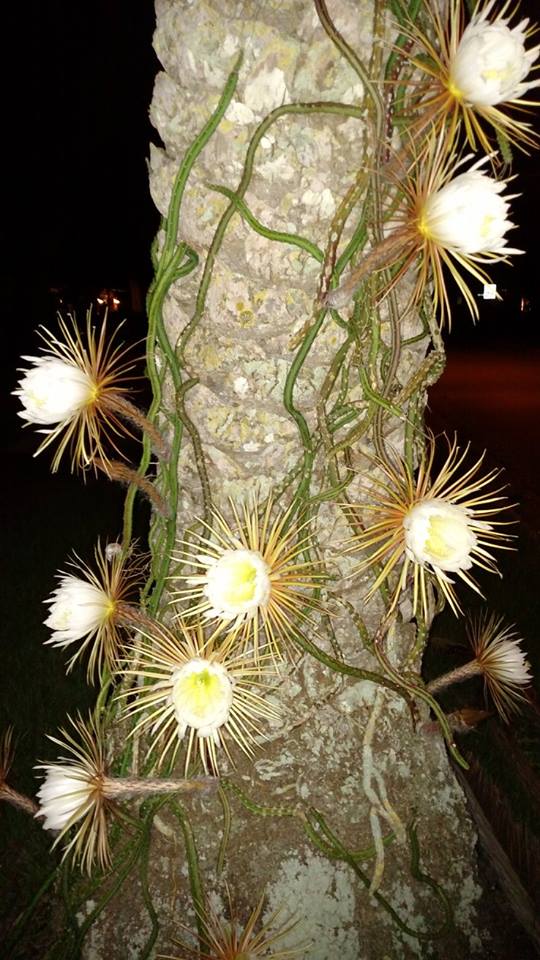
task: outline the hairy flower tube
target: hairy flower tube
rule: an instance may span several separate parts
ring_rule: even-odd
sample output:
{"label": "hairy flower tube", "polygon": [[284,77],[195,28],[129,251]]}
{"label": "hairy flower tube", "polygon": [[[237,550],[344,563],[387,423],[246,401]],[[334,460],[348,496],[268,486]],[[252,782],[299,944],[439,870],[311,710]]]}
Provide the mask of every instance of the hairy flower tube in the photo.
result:
{"label": "hairy flower tube", "polygon": [[321,609],[313,595],[324,578],[315,571],[315,564],[304,559],[310,548],[311,540],[307,524],[293,522],[290,510],[272,519],[272,503],[269,499],[259,520],[259,508],[256,502],[249,508],[244,505],[242,518],[235,504],[230,502],[234,521],[231,526],[218,510],[213,513],[214,532],[206,523],[203,535],[195,535],[195,545],[189,544],[175,560],[190,565],[196,572],[172,578],[188,585],[177,591],[174,602],[181,602],[183,618],[202,617],[211,622],[217,631],[225,629],[240,630],[243,643],[252,642],[256,657],[262,642],[268,644],[274,656],[282,657],[282,643],[287,643],[308,619],[307,609]]}
{"label": "hairy flower tube", "polygon": [[78,328],[72,316],[68,322],[59,317],[60,339],[44,327],[39,333],[45,345],[42,357],[24,356],[32,366],[24,371],[14,395],[19,397],[23,406],[18,415],[28,423],[45,427],[38,432],[45,434],[45,439],[37,449],[35,456],[58,441],[58,445],[52,461],[52,471],[56,473],[66,448],[70,449],[72,471],[99,467],[107,472],[110,448],[120,454],[117,438],[131,434],[120,417],[134,419],[132,406],[126,398],[127,389],[122,385],[135,364],[126,360],[127,349],[114,344],[115,333],[109,338],[105,319],[98,334],[94,328],[89,310],[84,335]]}
{"label": "hairy flower tube", "polygon": [[13,727],[9,726],[0,733],[0,801],[5,801],[28,814],[33,815],[37,812],[37,805],[34,800],[14,789],[7,783],[14,757]]}
{"label": "hairy flower tube", "polygon": [[327,296],[328,305],[339,308],[353,296],[361,281],[375,270],[395,266],[392,282],[380,291],[382,297],[413,267],[416,271],[414,290],[406,310],[420,302],[430,280],[433,284],[433,299],[435,311],[440,310],[441,324],[451,319],[450,301],[446,287],[446,269],[454,280],[474,320],[479,314],[476,300],[470,288],[467,273],[482,284],[489,283],[489,276],[481,265],[506,260],[509,255],[523,252],[507,245],[506,234],[515,227],[509,218],[510,207],[509,202],[516,195],[503,195],[508,181],[496,179],[480,168],[489,161],[489,157],[482,158],[465,171],[458,172],[471,156],[464,157],[457,163],[447,158],[442,149],[443,143],[432,138],[427,155],[413,164],[409,175],[402,184],[406,202],[395,218],[399,225],[367,255],[346,281]]}
{"label": "hairy flower tube", "polygon": [[75,862],[79,862],[83,871],[89,873],[96,862],[104,870],[110,863],[110,856],[106,818],[108,802],[104,794],[105,766],[105,755],[102,732],[93,717],[85,723],[80,717],[72,723],[75,735],[62,729],[63,741],[54,737],[48,738],[69,754],[50,764],[42,764],[37,768],[44,771],[44,780],[38,792],[39,809],[35,816],[43,818],[43,828],[60,831],[54,846],[65,839],[72,826],[74,831],[64,850],[64,858],[71,852]]}
{"label": "hairy flower tube", "polygon": [[[143,730],[148,732],[150,741],[149,753],[159,751],[158,765],[172,752],[173,761],[183,740],[187,739],[185,762],[186,776],[194,751],[198,752],[204,771],[218,775],[218,749],[222,749],[231,760],[229,746],[231,742],[249,757],[253,755],[256,738],[263,735],[259,725],[260,720],[277,719],[277,711],[257,691],[265,687],[261,680],[261,658],[255,660],[252,654],[238,652],[238,644],[233,632],[218,646],[215,633],[206,640],[201,625],[189,627],[180,619],[174,632],[157,623],[151,634],[142,632],[142,643],[132,650],[138,663],[124,668],[125,675],[153,681],[119,696],[131,698],[125,710],[126,715],[142,715],[132,732]],[[277,673],[269,668],[265,673],[277,679]]]}
{"label": "hairy flower tube", "polygon": [[207,906],[200,914],[204,935],[203,940],[198,947],[194,948],[180,941],[175,941],[181,949],[181,955],[161,955],[159,960],[185,960],[189,957],[198,960],[255,960],[263,957],[267,960],[292,960],[305,954],[306,946],[284,948],[276,947],[277,943],[290,933],[296,925],[297,921],[286,923],[276,927],[276,921],[281,911],[275,911],[263,925],[258,925],[264,904],[263,895],[243,926],[237,921],[229,893],[228,895],[230,922],[224,922]]}
{"label": "hairy flower tube", "polygon": [[12,766],[14,754],[13,735],[13,727],[9,726],[0,733],[0,785],[6,781]]}
{"label": "hairy flower tube", "polygon": [[464,25],[462,0],[448,0],[446,16],[442,16],[436,3],[428,7],[433,27],[434,40],[430,39],[415,26],[411,26],[410,33],[420,49],[420,55],[413,53],[413,63],[427,78],[427,90],[423,88],[418,102],[419,124],[424,128],[428,123],[436,128],[445,128],[445,137],[450,151],[461,120],[471,147],[476,150],[477,144],[488,153],[491,149],[489,136],[493,131],[518,145],[536,145],[536,137],[529,124],[515,118],[507,107],[521,110],[532,102],[522,99],[528,91],[540,84],[539,79],[527,79],[538,59],[540,45],[526,48],[526,42],[535,32],[526,18],[511,26],[514,11],[505,16],[511,6],[510,0],[491,18],[497,0],[480,3],[468,24]]}
{"label": "hairy flower tube", "polygon": [[112,672],[121,656],[122,638],[122,628],[126,621],[132,619],[127,599],[135,594],[141,571],[141,560],[116,551],[107,558],[107,547],[103,551],[99,543],[95,550],[95,570],[89,567],[77,558],[71,563],[74,573],[62,572],[59,576],[59,585],[45,602],[49,607],[49,614],[44,623],[53,631],[51,636],[45,643],[56,647],[65,648],[76,646],[75,652],[68,663],[68,671],[83,653],[89,652],[88,671],[89,682],[102,677],[105,669]]}
{"label": "hairy flower tube", "polygon": [[[435,449],[434,439],[428,438],[427,448],[415,475],[403,460],[396,458],[395,466],[381,461],[375,462],[383,477],[373,479],[366,502],[358,508],[374,518],[362,531],[352,538],[347,552],[370,551],[368,556],[361,560],[355,571],[375,569],[375,580],[365,599],[369,599],[384,581],[389,584],[391,591],[391,609],[395,608],[411,572],[413,588],[413,611],[427,617],[429,608],[427,585],[430,581],[440,590],[456,614],[460,612],[453,573],[479,594],[480,589],[469,572],[474,565],[493,573],[499,573],[490,549],[511,549],[503,544],[512,537],[496,530],[505,523],[492,518],[507,507],[499,489],[487,489],[498,476],[500,471],[492,470],[483,475],[479,473],[483,455],[459,476],[458,472],[466,457],[468,448],[461,452],[455,441],[449,445],[448,455],[437,476],[431,478]],[[398,571],[397,581],[390,579],[394,571]]]}

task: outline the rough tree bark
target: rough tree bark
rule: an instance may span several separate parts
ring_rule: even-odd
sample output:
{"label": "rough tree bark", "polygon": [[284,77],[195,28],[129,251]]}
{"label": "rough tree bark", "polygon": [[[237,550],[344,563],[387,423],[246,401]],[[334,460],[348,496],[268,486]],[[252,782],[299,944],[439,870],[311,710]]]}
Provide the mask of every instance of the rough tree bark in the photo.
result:
{"label": "rough tree bark", "polygon": [[[277,491],[284,507],[297,489],[304,450],[296,413],[303,416],[316,452],[311,480],[311,496],[332,485],[327,471],[329,442],[320,426],[345,380],[328,389],[328,371],[348,333],[327,314],[299,370],[287,411],[282,394],[299,348],[312,326],[321,266],[305,249],[259,235],[234,208],[216,256],[203,312],[190,327],[205,258],[229,201],[207,185],[220,184],[234,191],[247,182],[244,196],[250,212],[267,228],[307,237],[325,252],[341,201],[356,182],[358,189],[339,249],[343,249],[359,220],[373,168],[375,137],[368,96],[356,72],[327,35],[311,0],[157,0],[155,47],[164,70],[157,77],[150,116],[165,146],[151,150],[150,181],[154,202],[165,217],[175,176],[184,154],[215,108],[239,51],[244,52],[238,86],[224,119],[196,162],[184,195],[178,236],[199,253],[200,268],[170,289],[163,309],[171,344],[188,328],[183,348],[184,380],[196,380],[184,394],[184,439],[179,465],[178,537],[205,510],[201,480],[201,455],[215,506],[228,514],[228,497],[241,501],[249,491]],[[441,737],[422,734],[402,696],[373,682],[333,672],[305,653],[272,695],[282,714],[253,763],[239,758],[235,770],[223,768],[255,805],[301,811],[315,806],[347,849],[370,848],[375,833],[395,830],[395,839],[386,847],[379,891],[408,929],[424,935],[424,940],[403,931],[382,903],[374,899],[349,864],[328,856],[306,836],[301,816],[282,816],[283,811],[253,812],[230,793],[232,821],[223,873],[217,877],[216,865],[224,827],[223,809],[216,795],[186,803],[207,895],[218,914],[224,910],[226,881],[243,920],[265,891],[267,915],[277,908],[299,921],[282,945],[309,941],[308,960],[435,956],[451,960],[483,953],[486,936],[478,911],[482,893],[475,870],[476,836]],[[155,952],[175,954],[171,941],[182,923],[196,930],[183,844],[176,820],[161,812],[152,838],[150,889],[161,926]],[[138,958],[151,926],[136,879],[128,884],[90,931],[85,946],[85,957]],[[331,18],[375,79],[379,79],[397,31],[385,11],[368,0],[331,0]],[[423,409],[426,387],[438,364],[425,364],[429,335],[402,346],[391,394],[408,414],[407,386],[416,383],[415,410]],[[348,571],[335,560],[335,544],[350,535],[336,497],[316,504],[317,542],[333,573]],[[350,611],[335,604],[331,621],[345,662],[370,670],[380,669],[371,652],[363,646]],[[376,598],[365,608],[360,601],[370,581],[368,576],[338,582],[341,595],[361,614],[372,637],[384,612]],[[372,410],[353,362],[346,400],[358,418],[337,430],[330,442],[338,442]],[[399,667],[415,638],[407,602],[401,606],[401,622],[389,638],[389,657]],[[348,462],[358,474],[370,469],[365,453],[374,449],[371,425],[347,451]],[[274,114],[251,156],[247,148],[260,123],[277,107],[316,102],[318,107]],[[403,444],[403,421],[385,410],[384,435],[399,450]],[[432,940],[444,921],[444,904],[424,874],[441,887],[453,910],[454,925]],[[411,339],[423,330],[417,316],[406,316],[400,337]],[[412,822],[417,826],[421,873],[411,864]],[[389,323],[383,308],[380,328],[383,346],[390,343]],[[165,412],[173,407],[172,387],[167,379],[163,402]],[[358,864],[370,881],[374,871],[374,857]],[[420,669],[421,643],[407,669]],[[356,478],[347,490],[351,499],[358,490]],[[330,641],[323,636],[320,644],[332,656]],[[351,109],[323,108],[328,101]],[[246,155],[254,161],[246,178]]]}

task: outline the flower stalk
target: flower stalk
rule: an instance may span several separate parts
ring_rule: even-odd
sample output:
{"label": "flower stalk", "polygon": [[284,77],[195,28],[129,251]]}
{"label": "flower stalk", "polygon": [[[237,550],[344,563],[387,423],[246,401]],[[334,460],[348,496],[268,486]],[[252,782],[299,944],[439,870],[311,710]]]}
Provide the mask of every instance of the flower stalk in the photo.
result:
{"label": "flower stalk", "polygon": [[39,811],[38,804],[31,798],[10,787],[7,783],[0,783],[0,799],[9,803],[13,806],[34,817]]}
{"label": "flower stalk", "polygon": [[161,459],[168,461],[170,454],[169,448],[165,440],[160,432],[157,428],[142,411],[125,397],[119,393],[112,393],[103,398],[102,405],[103,409],[120,415],[137,427],[149,437],[155,452]]}
{"label": "flower stalk", "polygon": [[208,776],[195,779],[128,778],[111,778],[107,777],[103,779],[102,790],[103,795],[107,800],[118,801],[133,799],[143,799],[153,796],[178,793],[206,793],[217,788],[218,782],[216,778]]}
{"label": "flower stalk", "polygon": [[13,726],[8,726],[0,735],[0,801],[5,801],[31,815],[35,816],[38,810],[38,806],[32,799],[9,786],[6,781],[12,766],[14,754]]}
{"label": "flower stalk", "polygon": [[105,473],[111,480],[115,480],[123,484],[136,486],[143,495],[148,499],[159,514],[167,520],[171,514],[168,506],[157,490],[153,482],[138,472],[121,461],[113,460],[104,461],[99,458],[95,458],[94,462],[95,468]]}
{"label": "flower stalk", "polygon": [[427,689],[431,694],[438,693],[442,690],[453,684],[463,682],[475,676],[482,674],[482,669],[476,660],[473,660],[440,676],[431,681],[427,685]]}

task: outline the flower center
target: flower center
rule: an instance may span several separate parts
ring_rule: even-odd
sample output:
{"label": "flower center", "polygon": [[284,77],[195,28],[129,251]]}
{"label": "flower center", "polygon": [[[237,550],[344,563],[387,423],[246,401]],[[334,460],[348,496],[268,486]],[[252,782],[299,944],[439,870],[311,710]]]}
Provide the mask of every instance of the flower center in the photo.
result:
{"label": "flower center", "polygon": [[104,619],[108,619],[112,618],[115,614],[117,609],[117,601],[109,597],[104,611]]}
{"label": "flower center", "polygon": [[228,720],[233,698],[233,685],[223,665],[196,657],[179,669],[173,676],[172,700],[177,720],[182,727],[189,726],[197,730],[200,736],[209,736]]}
{"label": "flower center", "polygon": [[407,553],[410,559],[422,565],[428,564],[441,570],[454,571],[468,569],[472,564],[470,553],[476,544],[476,537],[470,526],[466,509],[458,505],[434,498],[421,501],[413,506],[406,515],[404,519],[405,540]]}
{"label": "flower center", "polygon": [[95,403],[99,399],[101,392],[101,388],[99,384],[91,381],[91,386],[89,390],[88,401],[89,404]]}
{"label": "flower center", "polygon": [[255,615],[259,607],[264,606],[268,603],[271,587],[267,564],[259,552],[246,550],[232,550],[224,552],[217,562],[208,569],[205,593],[215,614],[228,617]]}
{"label": "flower center", "polygon": [[417,227],[420,234],[427,239],[433,239],[433,233],[430,224],[428,216],[424,208],[421,213],[417,221]]}
{"label": "flower center", "polygon": [[458,540],[461,533],[462,523],[460,522],[456,523],[454,518],[450,519],[439,516],[433,516],[428,523],[428,536],[426,537],[425,546],[426,551],[438,560],[443,561],[450,559],[454,553],[456,548],[456,540]]}
{"label": "flower center", "polygon": [[459,101],[463,101],[464,97],[463,93],[459,87],[450,79],[448,80],[447,87],[448,91],[453,98]]}

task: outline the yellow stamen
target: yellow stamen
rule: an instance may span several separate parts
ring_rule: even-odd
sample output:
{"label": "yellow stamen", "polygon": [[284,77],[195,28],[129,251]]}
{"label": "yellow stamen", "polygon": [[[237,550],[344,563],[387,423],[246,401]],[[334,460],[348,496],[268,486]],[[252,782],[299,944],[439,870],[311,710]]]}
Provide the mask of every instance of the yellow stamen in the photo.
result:
{"label": "yellow stamen", "polygon": [[449,544],[449,539],[448,535],[450,531],[448,522],[446,518],[434,516],[429,520],[429,533],[425,545],[428,552],[437,559],[444,560],[448,558],[452,552],[452,548]]}
{"label": "yellow stamen", "polygon": [[105,608],[105,618],[108,619],[114,616],[116,612],[117,604],[115,600],[110,597]]}
{"label": "yellow stamen", "polygon": [[483,79],[487,81],[492,80],[506,80],[511,77],[513,72],[511,67],[509,65],[504,69],[497,69],[493,68],[482,71],[481,75]]}
{"label": "yellow stamen", "polygon": [[424,212],[422,212],[419,217],[417,221],[417,225],[419,233],[424,237],[429,240],[433,239],[433,234],[428,222],[427,218]]}
{"label": "yellow stamen", "polygon": [[223,697],[219,677],[213,674],[207,668],[198,672],[192,673],[179,681],[176,693],[184,702],[189,712],[200,718],[204,719],[213,700],[217,697]]}
{"label": "yellow stamen", "polygon": [[485,238],[489,236],[491,230],[491,226],[495,218],[492,215],[486,214],[483,219],[480,229],[480,235]]}
{"label": "yellow stamen", "polygon": [[256,587],[257,570],[251,561],[247,559],[239,559],[232,564],[230,570],[230,578],[223,595],[227,603],[232,604],[236,604],[250,601],[254,598]]}
{"label": "yellow stamen", "polygon": [[452,80],[448,80],[447,87],[448,91],[453,98],[461,102],[464,99],[462,91],[454,84]]}

